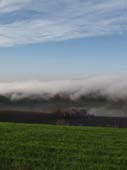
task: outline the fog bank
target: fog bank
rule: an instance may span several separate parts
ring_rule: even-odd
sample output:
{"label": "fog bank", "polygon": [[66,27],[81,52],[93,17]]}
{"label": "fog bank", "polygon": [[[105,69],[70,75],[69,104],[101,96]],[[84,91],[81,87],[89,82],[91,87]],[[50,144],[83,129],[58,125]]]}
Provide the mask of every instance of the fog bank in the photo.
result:
{"label": "fog bank", "polygon": [[0,82],[0,95],[3,96],[10,98],[12,100],[19,100],[25,98],[42,98],[46,100],[47,100],[55,96],[55,95],[59,95],[61,97],[66,97],[72,100],[74,100],[78,99],[83,96],[88,96],[90,95],[95,98],[98,97],[103,97],[109,100],[117,101],[118,100],[126,100],[127,98],[127,75],[123,74],[118,74],[120,75],[102,75],[92,76],[80,79],[70,80],[47,81],[37,81],[7,82]]}

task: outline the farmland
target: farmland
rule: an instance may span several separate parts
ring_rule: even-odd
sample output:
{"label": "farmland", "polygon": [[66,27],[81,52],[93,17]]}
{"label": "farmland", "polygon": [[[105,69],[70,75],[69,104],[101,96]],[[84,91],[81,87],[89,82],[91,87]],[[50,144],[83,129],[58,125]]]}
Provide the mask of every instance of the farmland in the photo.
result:
{"label": "farmland", "polygon": [[127,170],[127,129],[109,128],[89,127],[85,127],[65,126],[28,124],[6,123],[0,123],[0,170]]}

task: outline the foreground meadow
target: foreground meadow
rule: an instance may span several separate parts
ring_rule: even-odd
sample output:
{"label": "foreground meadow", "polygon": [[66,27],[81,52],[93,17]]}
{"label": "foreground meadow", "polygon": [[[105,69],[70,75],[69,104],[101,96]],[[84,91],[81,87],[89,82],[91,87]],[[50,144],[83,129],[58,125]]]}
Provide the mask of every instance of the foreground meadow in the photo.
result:
{"label": "foreground meadow", "polygon": [[5,123],[0,123],[0,170],[127,170],[127,129],[108,128],[86,127],[63,126],[45,125],[27,124]]}

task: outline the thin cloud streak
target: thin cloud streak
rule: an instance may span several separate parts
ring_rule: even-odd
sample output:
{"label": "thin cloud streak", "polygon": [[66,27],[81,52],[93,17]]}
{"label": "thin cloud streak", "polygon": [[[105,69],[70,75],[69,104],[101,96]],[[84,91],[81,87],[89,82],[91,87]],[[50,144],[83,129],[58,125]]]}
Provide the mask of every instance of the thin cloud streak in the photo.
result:
{"label": "thin cloud streak", "polygon": [[12,0],[14,1],[6,0],[0,0],[0,13],[7,13],[19,10],[25,7],[28,3],[29,2],[31,1],[29,0]]}
{"label": "thin cloud streak", "polygon": [[[85,1],[75,0],[63,0],[65,1],[57,0],[52,1],[44,0],[40,0],[36,1],[30,0],[14,0],[10,2],[9,0],[4,1],[0,1],[0,15],[4,16],[4,14],[8,14],[8,17],[14,10],[18,14],[12,22],[8,24],[3,24],[1,20],[0,25],[0,46],[11,46],[21,44],[26,44],[46,42],[55,41],[61,41],[71,39],[88,37],[109,35],[114,34],[127,34],[127,5],[126,1],[122,0],[106,0],[108,1],[100,0],[94,0],[90,1],[86,0]],[[28,17],[24,16],[23,20],[23,13],[30,16]],[[22,19],[18,17],[21,11]],[[37,13],[36,20],[33,15]]]}

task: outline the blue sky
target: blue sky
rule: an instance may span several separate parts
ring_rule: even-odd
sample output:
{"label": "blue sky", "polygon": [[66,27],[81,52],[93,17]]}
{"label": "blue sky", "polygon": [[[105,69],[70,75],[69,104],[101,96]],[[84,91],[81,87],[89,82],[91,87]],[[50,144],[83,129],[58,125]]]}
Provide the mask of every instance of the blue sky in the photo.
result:
{"label": "blue sky", "polygon": [[78,78],[89,75],[108,73],[116,73],[127,72],[127,0],[90,0],[92,1],[84,0],[56,0],[52,1],[44,0],[12,0],[14,1],[4,0],[0,2],[0,81],[27,80],[33,80],[37,79],[41,80],[68,79]]}

